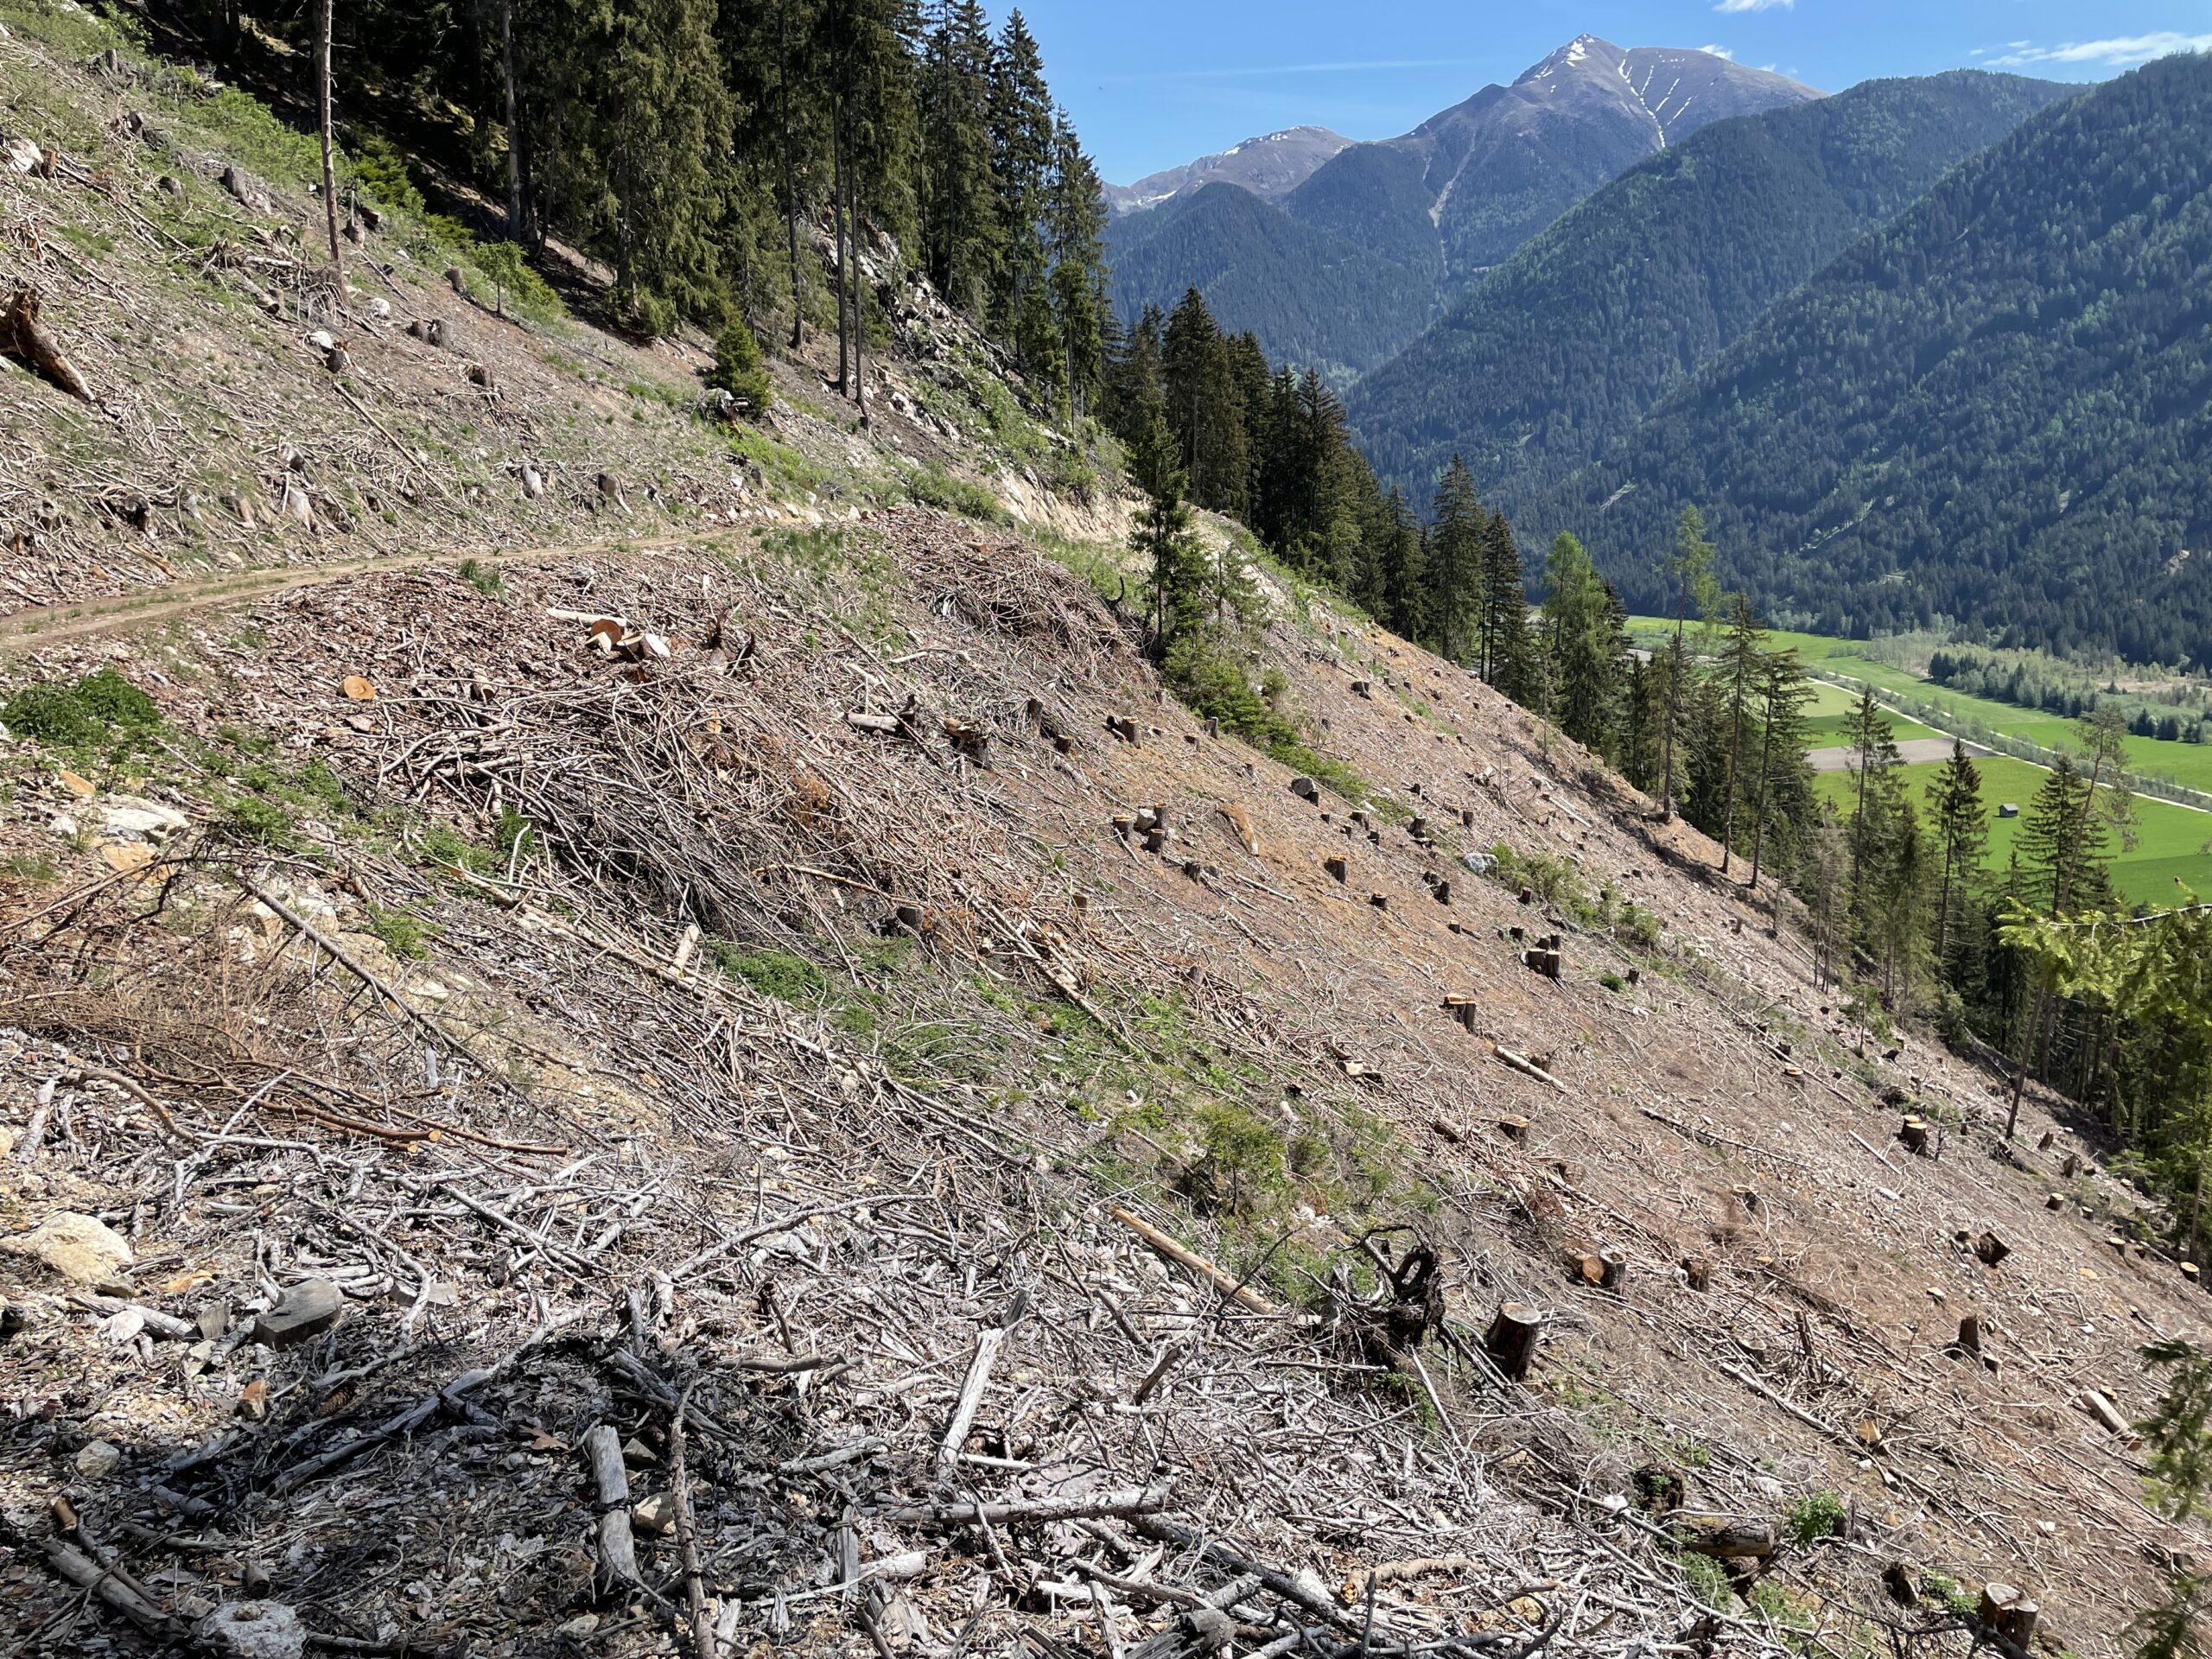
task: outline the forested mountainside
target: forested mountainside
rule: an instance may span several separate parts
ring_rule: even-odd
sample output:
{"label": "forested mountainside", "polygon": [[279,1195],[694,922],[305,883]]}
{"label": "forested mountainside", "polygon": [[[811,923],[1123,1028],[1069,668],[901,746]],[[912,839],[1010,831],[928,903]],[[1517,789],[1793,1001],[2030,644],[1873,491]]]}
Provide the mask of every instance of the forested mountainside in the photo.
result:
{"label": "forested mountainside", "polygon": [[2010,76],[1960,71],[1934,77],[1867,82],[1827,99],[1709,125],[1609,183],[1529,243],[1392,360],[1363,378],[1345,401],[1361,444],[1377,469],[1421,497],[1455,453],[1463,456],[1484,494],[1511,509],[1597,455],[1677,385],[1754,323],[1770,305],[1926,191],[1949,168],[2077,88]]}
{"label": "forested mountainside", "polygon": [[1275,199],[1305,181],[1317,168],[1354,142],[1324,127],[1304,125],[1245,140],[1224,151],[1147,175],[1128,186],[1105,185],[1104,191],[1109,208],[1120,214],[1152,208],[1183,192],[1206,182],[1236,185],[1265,200]]}
{"label": "forested mountainside", "polygon": [[1299,222],[1233,184],[1208,182],[1148,213],[1116,219],[1108,228],[1107,244],[1115,303],[1127,316],[1140,316],[1147,305],[1172,306],[1193,286],[1200,289],[1217,321],[1233,332],[1250,332],[1270,360],[1312,366],[1338,385],[1388,359],[1412,339],[1433,314],[1435,302],[1432,280],[1392,260],[1369,253],[1342,236]]}
{"label": "forested mountainside", "polygon": [[2162,60],[2045,112],[1950,175],[1898,219],[1837,259],[1659,406],[1599,462],[1524,505],[1523,518],[1585,536],[1634,607],[1663,603],[1653,558],[1685,502],[1708,511],[1727,582],[1745,586],[1768,615],[1843,633],[1894,629],[1944,616],[1986,629],[2004,642],[2111,651],[2135,662],[2203,660],[2212,627],[2212,58]]}
{"label": "forested mountainside", "polygon": [[[1156,247],[1145,214],[1128,215],[1115,226],[1117,289],[1125,307],[1171,306],[1189,286],[1205,287],[1224,326],[1271,340],[1280,318],[1302,306],[1293,284],[1318,266],[1338,271],[1336,291],[1377,291],[1385,277],[1351,259],[1343,248],[1397,264],[1427,286],[1427,302],[1379,327],[1373,317],[1339,308],[1334,327],[1313,334],[1307,362],[1363,369],[1380,360],[1377,342],[1410,339],[1443,298],[1473,282],[1575,203],[1637,162],[1716,120],[1818,98],[1809,87],[1707,54],[1650,48],[1628,51],[1584,35],[1533,67],[1510,86],[1491,86],[1398,138],[1346,147],[1279,200],[1281,213],[1337,240],[1300,237],[1294,229],[1244,215],[1185,222]],[[1206,278],[1233,270],[1242,298],[1236,307],[1217,301]],[[1120,269],[1136,254],[1130,275]]]}

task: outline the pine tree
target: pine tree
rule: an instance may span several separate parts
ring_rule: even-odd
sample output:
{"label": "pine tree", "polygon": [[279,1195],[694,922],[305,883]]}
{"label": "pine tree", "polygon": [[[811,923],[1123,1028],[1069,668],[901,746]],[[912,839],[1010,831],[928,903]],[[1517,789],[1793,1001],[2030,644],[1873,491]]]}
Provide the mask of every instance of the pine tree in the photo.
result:
{"label": "pine tree", "polygon": [[1675,550],[1661,569],[1676,585],[1675,626],[1672,645],[1672,669],[1668,683],[1662,734],[1661,782],[1662,785],[1661,821],[1672,817],[1675,798],[1675,750],[1678,735],[1680,703],[1688,680],[1685,634],[1687,613],[1694,601],[1702,616],[1709,616],[1719,589],[1712,572],[1716,551],[1707,536],[1701,515],[1694,505],[1684,505],[1678,521]]}
{"label": "pine tree", "polygon": [[1430,563],[1433,618],[1440,654],[1451,662],[1465,664],[1469,650],[1478,649],[1475,639],[1484,607],[1483,580],[1488,522],[1475,492],[1472,478],[1462,459],[1455,453],[1440,484],[1434,503]]}
{"label": "pine tree", "polygon": [[1157,410],[1130,454],[1131,474],[1147,499],[1129,537],[1132,548],[1144,562],[1152,609],[1149,642],[1155,661],[1163,660],[1187,632],[1203,622],[1205,607],[1204,556],[1192,527],[1192,512],[1185,499],[1185,476],[1179,465],[1176,441]]}
{"label": "pine tree", "polygon": [[1501,511],[1491,512],[1484,548],[1481,633],[1482,669],[1485,681],[1505,696],[1528,707],[1537,695],[1538,676],[1534,660],[1535,654],[1529,625],[1526,571],[1510,525]]}
{"label": "pine tree", "polygon": [[1736,842],[1738,803],[1742,791],[1745,747],[1751,728],[1751,702],[1758,696],[1765,642],[1747,596],[1739,590],[1734,596],[1730,630],[1719,664],[1720,681],[1726,687],[1726,761],[1719,837],[1722,847],[1722,874],[1729,872]]}
{"label": "pine tree", "polygon": [[1935,947],[1937,962],[1947,976],[1950,975],[1955,918],[1980,872],[1989,836],[1980,772],[1967,755],[1963,742],[1955,741],[1953,753],[1930,796],[1940,864],[1939,894]]}
{"label": "pine tree", "polygon": [[1762,728],[1756,779],[1751,887],[1757,893],[1767,833],[1780,811],[1786,812],[1793,794],[1805,794],[1802,776],[1806,770],[1803,712],[1813,695],[1794,647],[1765,655],[1758,669],[1758,691],[1762,707]]}
{"label": "pine tree", "polygon": [[1625,672],[1624,612],[1579,540],[1563,531],[1554,541],[1546,563],[1547,594],[1544,604],[1544,626],[1554,689],[1552,717],[1563,733],[1599,755],[1611,757],[1617,751]]}
{"label": "pine tree", "polygon": [[1850,861],[1849,912],[1854,925],[1865,931],[1868,917],[1866,906],[1871,887],[1887,855],[1896,810],[1902,798],[1894,773],[1902,763],[1888,715],[1874,700],[1871,690],[1863,689],[1859,700],[1848,713],[1842,734],[1851,753],[1853,810],[1847,845]]}

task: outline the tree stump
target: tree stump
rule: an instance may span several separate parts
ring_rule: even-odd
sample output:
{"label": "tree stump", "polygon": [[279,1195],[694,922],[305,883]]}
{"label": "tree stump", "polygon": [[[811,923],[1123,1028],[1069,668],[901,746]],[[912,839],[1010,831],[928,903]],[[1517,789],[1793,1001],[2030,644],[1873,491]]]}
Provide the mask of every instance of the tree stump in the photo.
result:
{"label": "tree stump", "polygon": [[1995,1268],[2011,1252],[2010,1247],[1994,1230],[1982,1231],[1974,1243],[1974,1255],[1986,1266]]}
{"label": "tree stump", "polygon": [[1332,856],[1323,859],[1323,868],[1336,881],[1342,883],[1348,881],[1348,861],[1341,856]]}
{"label": "tree stump", "polygon": [[1961,1319],[1956,1339],[1952,1346],[1955,1353],[1962,1357],[1979,1359],[1981,1352],[1980,1327],[1978,1315],[1968,1314]]}
{"label": "tree stump", "polygon": [[2063,1193],[2053,1192],[2046,1196],[2045,1205],[2047,1210],[2056,1211],[2063,1209],[2068,1201]]}
{"label": "tree stump", "polygon": [[1985,1584],[1976,1614],[1980,1624],[2024,1650],[2029,1648],[2039,1618],[2039,1607],[2018,1588],[1998,1581]]}
{"label": "tree stump", "polygon": [[1294,779],[1289,785],[1290,791],[1297,798],[1310,803],[1317,801],[1319,797],[1319,787],[1312,778],[1300,776]]}
{"label": "tree stump", "polygon": [[1925,1155],[1929,1136],[1929,1127],[1925,1121],[1916,1116],[1908,1116],[1903,1119],[1896,1138],[1904,1145],[1907,1150],[1916,1155]]}
{"label": "tree stump", "polygon": [[1703,1292],[1709,1289],[1713,1268],[1710,1262],[1700,1258],[1688,1258],[1681,1264],[1685,1284],[1692,1291]]}
{"label": "tree stump", "polygon": [[1508,1379],[1517,1382],[1524,1379],[1533,1361],[1542,1319],[1536,1310],[1521,1303],[1510,1302],[1500,1305],[1484,1339],[1485,1350],[1492,1361]]}
{"label": "tree stump", "polygon": [[1105,723],[1109,733],[1134,747],[1141,746],[1138,724],[1133,718],[1124,715],[1109,715]]}
{"label": "tree stump", "polygon": [[1602,1270],[1599,1282],[1601,1288],[1624,1294],[1628,1270],[1628,1263],[1624,1254],[1617,1249],[1609,1248],[1599,1250],[1598,1258]]}

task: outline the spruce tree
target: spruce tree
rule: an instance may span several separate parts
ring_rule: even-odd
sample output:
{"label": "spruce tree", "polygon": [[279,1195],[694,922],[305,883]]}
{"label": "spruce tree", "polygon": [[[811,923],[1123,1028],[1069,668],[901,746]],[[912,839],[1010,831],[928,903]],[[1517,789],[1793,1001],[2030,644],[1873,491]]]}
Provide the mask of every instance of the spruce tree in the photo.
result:
{"label": "spruce tree", "polygon": [[1685,634],[1687,613],[1694,601],[1702,616],[1709,616],[1719,589],[1712,572],[1716,551],[1707,536],[1701,515],[1694,505],[1684,505],[1678,520],[1675,551],[1661,568],[1676,586],[1675,623],[1662,733],[1661,784],[1661,820],[1672,817],[1675,798],[1675,751],[1679,730],[1678,716],[1688,676]]}
{"label": "spruce tree", "polygon": [[1452,662],[1465,664],[1480,624],[1487,519],[1476,496],[1472,478],[1460,456],[1455,453],[1440,482],[1434,502],[1430,564],[1433,620],[1440,654]]}
{"label": "spruce tree", "polygon": [[1935,946],[1938,964],[1948,974],[1952,959],[1950,948],[1955,918],[1980,872],[1989,836],[1980,772],[1966,753],[1964,743],[1955,740],[1953,753],[1929,798],[1941,865]]}
{"label": "spruce tree", "polygon": [[1205,605],[1204,559],[1185,496],[1186,479],[1179,463],[1177,444],[1164,418],[1156,411],[1130,454],[1132,477],[1146,498],[1131,534],[1130,545],[1145,564],[1151,608],[1149,647],[1155,661],[1162,660],[1204,619]]}
{"label": "spruce tree", "polygon": [[1794,647],[1765,655],[1758,669],[1758,690],[1761,704],[1761,734],[1756,776],[1751,885],[1756,894],[1769,828],[1778,822],[1785,822],[1794,797],[1808,798],[1803,779],[1808,766],[1805,757],[1804,711],[1813,695]]}
{"label": "spruce tree", "polygon": [[1502,511],[1494,511],[1490,518],[1484,549],[1481,634],[1482,668],[1485,682],[1515,702],[1532,707],[1539,680],[1529,620],[1526,571],[1512,529]]}
{"label": "spruce tree", "polygon": [[1865,930],[1872,880],[1882,868],[1888,852],[1895,813],[1902,798],[1894,775],[1901,762],[1888,715],[1875,701],[1870,689],[1862,689],[1861,697],[1847,715],[1842,735],[1850,751],[1853,802],[1849,836],[1849,913],[1855,925]]}
{"label": "spruce tree", "polygon": [[1554,686],[1552,718],[1563,733],[1599,755],[1611,758],[1617,752],[1622,698],[1626,685],[1624,640],[1620,628],[1624,613],[1580,541],[1564,531],[1555,538],[1546,564],[1547,594],[1544,604],[1544,626]]}

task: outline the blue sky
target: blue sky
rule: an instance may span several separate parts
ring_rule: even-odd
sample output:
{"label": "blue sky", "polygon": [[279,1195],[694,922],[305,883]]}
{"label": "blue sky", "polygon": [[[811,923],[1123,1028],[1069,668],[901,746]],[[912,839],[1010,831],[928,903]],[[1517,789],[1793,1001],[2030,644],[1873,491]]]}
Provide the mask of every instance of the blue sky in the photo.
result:
{"label": "blue sky", "polygon": [[2212,0],[1516,0],[1505,5],[1431,0],[1032,0],[1021,9],[1044,48],[1049,80],[1108,179],[1120,184],[1273,130],[1312,122],[1362,140],[1394,137],[1491,81],[1504,82],[1585,30],[1621,45],[1719,47],[1739,62],[1773,68],[1829,92],[1869,79],[1983,66],[2070,80],[2101,79],[2173,49],[2212,49]]}

